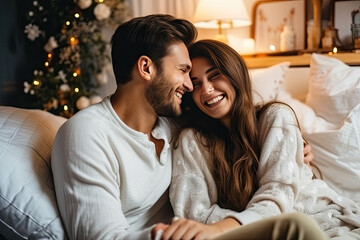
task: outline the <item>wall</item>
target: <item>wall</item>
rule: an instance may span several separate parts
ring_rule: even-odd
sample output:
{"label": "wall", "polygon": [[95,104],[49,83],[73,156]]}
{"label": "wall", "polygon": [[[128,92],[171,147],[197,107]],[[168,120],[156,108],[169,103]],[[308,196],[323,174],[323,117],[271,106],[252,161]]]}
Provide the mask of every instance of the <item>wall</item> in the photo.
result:
{"label": "wall", "polygon": [[[42,51],[42,46],[30,47],[26,45],[29,43],[24,34],[24,27],[27,23],[26,15],[34,1],[32,0],[10,0],[3,1],[0,10],[0,32],[1,36],[0,41],[0,105],[8,105],[20,107],[31,108],[32,102],[36,100],[30,94],[24,94],[24,81],[28,81],[32,77],[34,68],[43,62],[39,53]],[[139,7],[136,14],[149,14],[155,12],[168,13],[190,19],[195,10],[198,0],[128,0],[131,5]],[[229,40],[236,45],[240,36],[246,36],[250,33],[250,28],[246,27],[245,28],[228,30],[229,36]],[[112,93],[116,86],[114,79],[110,79],[108,84],[99,88],[99,92],[103,97]],[[211,38],[216,35],[217,31],[200,29],[199,32],[199,39],[206,38]],[[244,0],[250,14],[251,7],[255,0]]]}
{"label": "wall", "polygon": [[[128,0],[133,10],[134,17],[141,16],[154,13],[167,13],[173,15],[177,17],[184,18],[192,21],[193,15],[196,9],[197,4],[199,0]],[[227,35],[229,40],[229,44],[238,50],[241,50],[242,39],[250,37],[250,26],[246,27],[230,29],[223,30]],[[217,33],[217,29],[198,29],[199,33],[198,38],[199,39],[213,38]],[[252,11],[253,7],[257,0],[244,0],[244,2],[246,9],[249,14],[250,20],[252,17]]]}
{"label": "wall", "polygon": [[[27,47],[24,32],[24,28],[26,21],[26,13],[34,0],[9,0],[3,2],[0,11],[0,33],[2,37],[0,39],[0,74],[0,105],[8,105],[26,107],[30,107],[33,100],[30,95],[22,93],[24,88],[23,83],[27,80],[32,77],[32,69],[38,64],[42,62],[37,53],[41,50],[42,46],[31,48]],[[196,5],[199,0],[128,0],[130,5],[134,7],[135,16],[143,15],[153,13],[168,13],[192,20],[191,17],[196,8]],[[243,38],[250,37],[251,26],[225,30],[228,36],[230,45],[241,52]],[[217,30],[199,29],[199,35],[197,39],[212,38],[217,34]],[[100,90],[101,95],[104,96],[112,93],[116,86],[113,78],[108,85],[104,86]],[[253,8],[257,0],[243,0],[251,20]]]}
{"label": "wall", "polygon": [[23,94],[23,83],[31,74],[33,64],[35,64],[34,59],[36,59],[36,49],[32,48],[27,48],[26,46],[23,27],[26,21],[26,9],[28,9],[32,1],[14,0],[9,1],[2,1],[0,12],[0,53],[0,105],[5,105],[22,106],[27,107],[31,105],[32,98]]}

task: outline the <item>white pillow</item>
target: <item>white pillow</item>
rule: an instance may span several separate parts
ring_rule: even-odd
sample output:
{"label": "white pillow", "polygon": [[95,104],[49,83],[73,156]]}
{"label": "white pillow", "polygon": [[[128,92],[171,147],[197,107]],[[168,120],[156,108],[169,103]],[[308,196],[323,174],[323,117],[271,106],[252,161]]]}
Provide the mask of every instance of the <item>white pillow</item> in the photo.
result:
{"label": "white pillow", "polygon": [[272,66],[267,68],[255,69],[249,69],[249,73],[252,80],[253,98],[255,104],[271,101],[269,100],[278,100],[284,98],[283,94],[287,93],[283,88],[283,84],[285,73],[289,68],[291,62],[284,62]]}
{"label": "white pillow", "polygon": [[309,92],[306,99],[306,104],[313,108],[316,114],[335,124],[340,123],[345,119],[350,112],[360,101],[360,68],[352,68],[341,61],[330,57],[318,54],[312,54],[310,66]]}
{"label": "white pillow", "polygon": [[312,151],[314,155],[314,162],[320,169],[325,182],[340,194],[356,200],[360,200],[360,102],[349,114],[342,123],[337,128],[309,133],[307,131],[303,131],[304,138],[307,139],[312,147]]}
{"label": "white pillow", "polygon": [[3,236],[8,239],[67,239],[58,210],[56,201],[50,164],[50,160],[52,145],[53,141],[58,129],[66,119],[40,110],[29,110],[10,107],[0,106],[0,221],[0,231]]}
{"label": "white pillow", "polygon": [[[310,68],[309,87],[313,92],[307,98],[311,101],[312,107],[293,98],[284,99],[295,111],[299,120],[303,136],[310,143],[314,157],[313,161],[319,168],[323,176],[323,180],[332,188],[340,194],[356,200],[360,200],[360,101],[351,101],[358,96],[358,89],[349,83],[360,77],[360,75],[354,76],[353,74],[359,71],[360,67],[350,67],[338,60],[325,56],[313,54]],[[344,98],[348,98],[351,104],[347,104],[342,107],[337,101],[339,98],[341,102]],[[338,79],[334,76],[338,76],[344,82],[344,86],[339,86]],[[314,92],[320,86],[327,90],[318,90],[321,92]],[[325,110],[324,106],[331,108],[331,114]],[[336,69],[342,73],[341,75],[331,70]],[[310,98],[314,96],[318,99],[316,100]],[[317,72],[319,77],[315,77]],[[320,100],[319,95],[323,95]]]}

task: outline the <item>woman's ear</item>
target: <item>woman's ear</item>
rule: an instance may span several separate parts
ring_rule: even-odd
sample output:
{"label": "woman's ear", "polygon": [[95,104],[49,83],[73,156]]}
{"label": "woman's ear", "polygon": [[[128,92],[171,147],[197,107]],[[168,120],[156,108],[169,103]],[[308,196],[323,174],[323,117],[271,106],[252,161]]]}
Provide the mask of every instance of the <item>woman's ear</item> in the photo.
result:
{"label": "woman's ear", "polygon": [[146,80],[151,80],[153,75],[154,75],[154,66],[153,62],[149,57],[145,56],[140,56],[137,62],[137,65],[138,71],[141,77]]}

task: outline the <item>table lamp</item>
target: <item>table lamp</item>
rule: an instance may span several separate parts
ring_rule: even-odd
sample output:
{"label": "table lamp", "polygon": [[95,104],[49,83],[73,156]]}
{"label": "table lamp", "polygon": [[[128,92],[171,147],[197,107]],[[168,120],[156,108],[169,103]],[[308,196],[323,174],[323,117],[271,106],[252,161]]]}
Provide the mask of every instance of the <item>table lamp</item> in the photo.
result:
{"label": "table lamp", "polygon": [[248,13],[247,12],[243,0],[200,0],[196,9],[193,20],[195,26],[199,28],[218,29],[218,33],[215,37],[215,39],[223,42],[228,43],[227,37],[223,33],[223,29],[228,28],[247,26],[251,24]]}

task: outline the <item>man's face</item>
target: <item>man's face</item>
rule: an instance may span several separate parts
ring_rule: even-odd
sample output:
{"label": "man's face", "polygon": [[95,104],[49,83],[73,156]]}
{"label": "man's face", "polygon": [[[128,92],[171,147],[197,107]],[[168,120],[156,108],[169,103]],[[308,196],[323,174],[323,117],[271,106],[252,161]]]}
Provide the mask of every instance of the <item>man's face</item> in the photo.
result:
{"label": "man's face", "polygon": [[170,46],[167,55],[162,60],[162,65],[161,69],[158,69],[156,77],[148,87],[145,94],[146,98],[153,108],[158,116],[173,117],[181,115],[181,108],[180,106],[182,97],[185,92],[189,92],[193,90],[193,87],[189,75],[191,68],[191,63],[187,48],[181,41]]}

